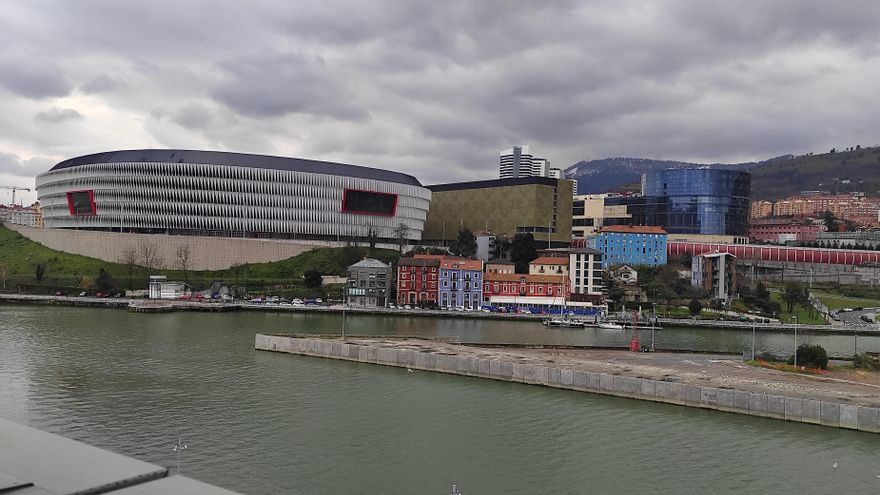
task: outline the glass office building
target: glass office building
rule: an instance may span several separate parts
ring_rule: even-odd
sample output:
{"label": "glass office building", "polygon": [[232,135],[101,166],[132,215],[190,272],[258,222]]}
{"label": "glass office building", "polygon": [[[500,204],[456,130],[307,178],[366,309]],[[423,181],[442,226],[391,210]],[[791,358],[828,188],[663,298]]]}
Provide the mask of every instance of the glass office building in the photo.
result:
{"label": "glass office building", "polygon": [[750,204],[750,173],[746,171],[706,168],[682,168],[649,172],[644,175],[642,187],[643,194],[642,198],[627,198],[629,212],[632,216],[632,224],[662,226],[669,234],[748,235]]}

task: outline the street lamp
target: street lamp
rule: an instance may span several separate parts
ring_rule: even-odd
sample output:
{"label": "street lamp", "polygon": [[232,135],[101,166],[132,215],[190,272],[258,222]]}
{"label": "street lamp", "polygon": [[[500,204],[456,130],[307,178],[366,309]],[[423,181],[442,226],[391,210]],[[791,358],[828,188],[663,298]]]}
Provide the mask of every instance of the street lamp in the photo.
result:
{"label": "street lamp", "polygon": [[652,313],[652,332],[651,351],[653,352],[655,349],[655,335],[656,313],[656,303],[652,303],[653,308]]}
{"label": "street lamp", "polygon": [[187,444],[183,443],[179,437],[177,444],[172,447],[171,451],[177,453],[177,470],[178,476],[180,473],[180,460],[182,451],[188,448]]}
{"label": "street lamp", "polygon": [[797,349],[798,345],[797,336],[797,316],[796,314],[791,316],[794,323],[794,354],[793,363],[796,368],[797,364]]}

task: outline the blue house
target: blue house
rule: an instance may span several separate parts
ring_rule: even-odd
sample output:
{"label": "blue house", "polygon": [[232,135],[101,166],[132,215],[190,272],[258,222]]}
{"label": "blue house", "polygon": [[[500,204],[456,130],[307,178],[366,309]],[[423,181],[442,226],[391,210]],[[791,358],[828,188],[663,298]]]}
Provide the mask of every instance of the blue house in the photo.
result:
{"label": "blue house", "polygon": [[469,260],[454,258],[443,258],[440,263],[439,292],[439,307],[444,308],[453,308],[462,307],[468,309],[479,309],[482,303],[482,292],[483,260]]}
{"label": "blue house", "polygon": [[611,265],[625,264],[630,265],[646,265],[650,266],[663,265],[667,264],[667,233],[663,228],[654,226],[642,226],[619,225],[602,227],[593,240],[593,248],[602,253],[602,267],[606,268]]}

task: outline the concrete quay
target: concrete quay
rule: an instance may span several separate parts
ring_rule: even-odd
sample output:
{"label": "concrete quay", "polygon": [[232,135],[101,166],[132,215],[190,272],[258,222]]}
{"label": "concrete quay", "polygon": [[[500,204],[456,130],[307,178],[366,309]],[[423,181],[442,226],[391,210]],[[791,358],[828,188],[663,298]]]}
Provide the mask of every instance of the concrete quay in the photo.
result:
{"label": "concrete quay", "polygon": [[335,359],[536,385],[643,400],[876,433],[880,433],[880,384],[825,378],[751,367],[726,356],[715,356],[659,353],[632,353],[613,350],[567,350],[538,348],[506,350],[428,340],[356,337],[343,339],[257,334],[254,349],[259,350]]}

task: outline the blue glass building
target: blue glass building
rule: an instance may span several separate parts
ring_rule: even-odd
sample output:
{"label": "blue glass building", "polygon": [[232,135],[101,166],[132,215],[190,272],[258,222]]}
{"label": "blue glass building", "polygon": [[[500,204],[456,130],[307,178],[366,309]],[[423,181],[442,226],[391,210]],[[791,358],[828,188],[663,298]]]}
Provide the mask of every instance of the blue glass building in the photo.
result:
{"label": "blue glass building", "polygon": [[632,225],[662,226],[669,234],[695,234],[747,236],[748,232],[750,212],[750,173],[746,171],[712,168],[678,168],[649,172],[644,175],[642,187],[643,197],[629,199],[628,211],[633,215]]}

